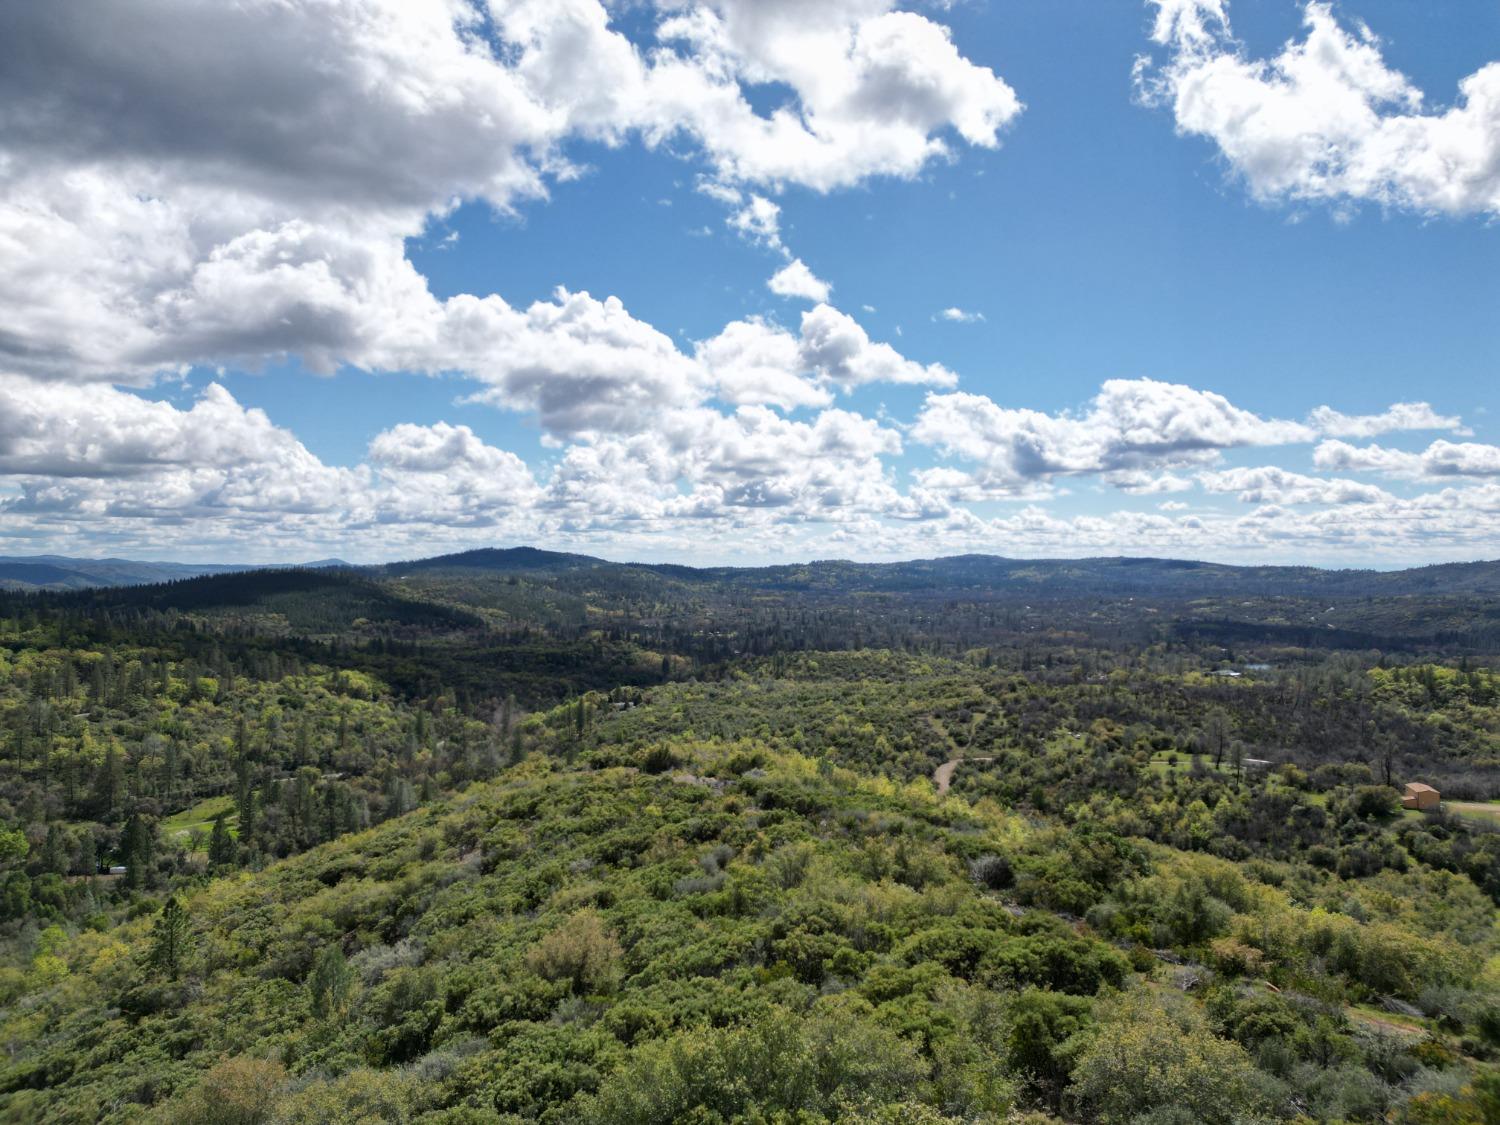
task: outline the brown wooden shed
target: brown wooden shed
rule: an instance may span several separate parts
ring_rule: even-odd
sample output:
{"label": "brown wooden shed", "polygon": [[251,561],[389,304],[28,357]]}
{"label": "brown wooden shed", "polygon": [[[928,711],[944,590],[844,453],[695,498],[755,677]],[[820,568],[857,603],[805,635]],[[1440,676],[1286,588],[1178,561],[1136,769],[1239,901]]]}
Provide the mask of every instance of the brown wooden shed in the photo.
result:
{"label": "brown wooden shed", "polygon": [[1437,808],[1440,802],[1440,792],[1429,785],[1419,782],[1410,782],[1405,785],[1405,791],[1401,800],[1403,808],[1422,810]]}

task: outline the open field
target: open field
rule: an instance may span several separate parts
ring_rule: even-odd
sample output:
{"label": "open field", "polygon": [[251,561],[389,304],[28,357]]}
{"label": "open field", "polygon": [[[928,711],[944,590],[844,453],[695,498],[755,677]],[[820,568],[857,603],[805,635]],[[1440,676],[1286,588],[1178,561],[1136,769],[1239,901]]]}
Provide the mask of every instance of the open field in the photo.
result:
{"label": "open field", "polygon": [[232,829],[237,821],[233,798],[226,794],[206,799],[165,819],[161,825],[161,834],[170,839],[187,839],[195,829],[201,829],[205,834],[212,830],[212,821],[221,813],[228,813],[227,823]]}

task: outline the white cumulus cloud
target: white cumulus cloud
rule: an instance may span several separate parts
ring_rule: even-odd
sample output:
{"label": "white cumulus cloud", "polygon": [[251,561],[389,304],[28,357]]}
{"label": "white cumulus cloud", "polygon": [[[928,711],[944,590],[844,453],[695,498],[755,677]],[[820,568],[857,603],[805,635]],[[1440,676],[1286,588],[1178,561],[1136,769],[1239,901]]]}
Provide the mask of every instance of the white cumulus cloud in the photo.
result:
{"label": "white cumulus cloud", "polygon": [[1106,381],[1086,411],[1080,414],[1045,414],[1034,410],[1003,407],[985,396],[963,392],[930,395],[912,429],[912,438],[977,467],[971,473],[971,487],[999,497],[1027,492],[1035,483],[1059,476],[1087,474],[1127,474],[1114,479],[1139,489],[1142,471],[1172,468],[1214,460],[1222,450],[1244,446],[1285,444],[1312,440],[1315,432],[1300,423],[1262,418],[1234,405],[1220,395],[1177,384],[1139,379]]}
{"label": "white cumulus cloud", "polygon": [[[587,173],[567,161],[563,146],[576,139],[666,146],[707,168],[747,234],[781,249],[773,192],[791,184],[826,192],[877,176],[912,176],[960,142],[989,148],[1021,108],[1004,80],[961,56],[942,24],[891,4],[820,0],[788,6],[664,1],[645,9],[640,43],[626,36],[601,0],[443,0],[254,0],[232,5],[175,0],[83,0],[0,6],[0,238],[8,267],[0,277],[0,368],[51,378],[143,381],[188,364],[255,364],[297,354],[316,367],[377,366],[403,351],[389,342],[402,325],[424,328],[444,316],[404,257],[404,243],[466,199],[506,210],[545,196],[553,181]],[[787,103],[764,114],[752,107],[746,88],[775,82],[787,89]],[[454,358],[440,348],[409,358],[424,370]]]}
{"label": "white cumulus cloud", "polygon": [[1374,445],[1356,446],[1336,439],[1320,443],[1314,454],[1314,463],[1318,468],[1331,471],[1368,472],[1411,478],[1476,477],[1500,476],[1500,446],[1469,442],[1456,443],[1445,440],[1437,440],[1420,452],[1411,452]]}
{"label": "white cumulus cloud", "polygon": [[798,257],[775,273],[767,282],[768,289],[779,296],[804,299],[818,303],[827,303],[832,287],[818,276]]}
{"label": "white cumulus cloud", "polygon": [[1378,487],[1351,480],[1319,478],[1296,473],[1276,466],[1238,468],[1200,474],[1199,480],[1206,491],[1213,493],[1237,493],[1240,502],[1252,504],[1368,504],[1394,500],[1391,495]]}
{"label": "white cumulus cloud", "polygon": [[1269,59],[1250,58],[1233,36],[1224,0],[1152,0],[1157,10],[1153,39],[1165,50],[1165,60],[1141,59],[1137,66],[1137,86],[1146,101],[1170,108],[1180,132],[1210,139],[1256,197],[1265,200],[1316,200],[1342,206],[1367,202],[1425,213],[1457,215],[1500,213],[1500,62],[1490,62],[1458,82],[1458,97],[1447,107],[1431,107],[1426,94],[1385,61],[1380,40],[1365,24],[1342,25],[1330,4],[1311,0],[1303,8],[1305,35]]}
{"label": "white cumulus cloud", "polygon": [[1351,415],[1342,413],[1326,405],[1316,408],[1309,416],[1308,423],[1322,433],[1332,437],[1346,437],[1367,438],[1390,432],[1430,430],[1447,430],[1466,434],[1470,432],[1464,425],[1460,417],[1440,415],[1427,402],[1404,402],[1394,404],[1379,414]]}

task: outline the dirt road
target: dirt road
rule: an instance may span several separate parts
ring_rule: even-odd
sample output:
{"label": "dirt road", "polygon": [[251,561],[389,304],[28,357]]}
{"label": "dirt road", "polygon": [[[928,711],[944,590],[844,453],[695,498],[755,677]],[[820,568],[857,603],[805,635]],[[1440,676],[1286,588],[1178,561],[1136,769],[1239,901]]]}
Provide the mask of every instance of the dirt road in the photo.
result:
{"label": "dirt road", "polygon": [[948,761],[936,768],[933,774],[933,780],[936,786],[938,795],[944,795],[950,787],[954,771],[964,761],[979,763],[994,761],[993,757],[975,757],[973,758],[956,758]]}

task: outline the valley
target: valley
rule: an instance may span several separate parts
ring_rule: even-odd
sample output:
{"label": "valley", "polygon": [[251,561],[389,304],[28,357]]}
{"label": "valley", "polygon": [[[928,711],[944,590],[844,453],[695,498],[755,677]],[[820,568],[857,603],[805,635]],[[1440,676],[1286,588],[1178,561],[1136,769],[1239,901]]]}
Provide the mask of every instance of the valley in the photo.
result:
{"label": "valley", "polygon": [[[1052,568],[976,558],[868,567],[832,563],[752,572],[626,566],[540,552],[495,552],[374,569],[285,570],[199,576],[169,584],[0,594],[1,1119],[20,1121],[955,1121],[1492,1121],[1500,1055],[1500,824],[1484,812],[1500,794],[1500,678],[1489,565],[1392,574],[1282,574],[1219,568],[1173,585],[1179,564],[1089,560]],[[1402,812],[1400,786],[1419,779],[1442,792],[1439,808]]]}

